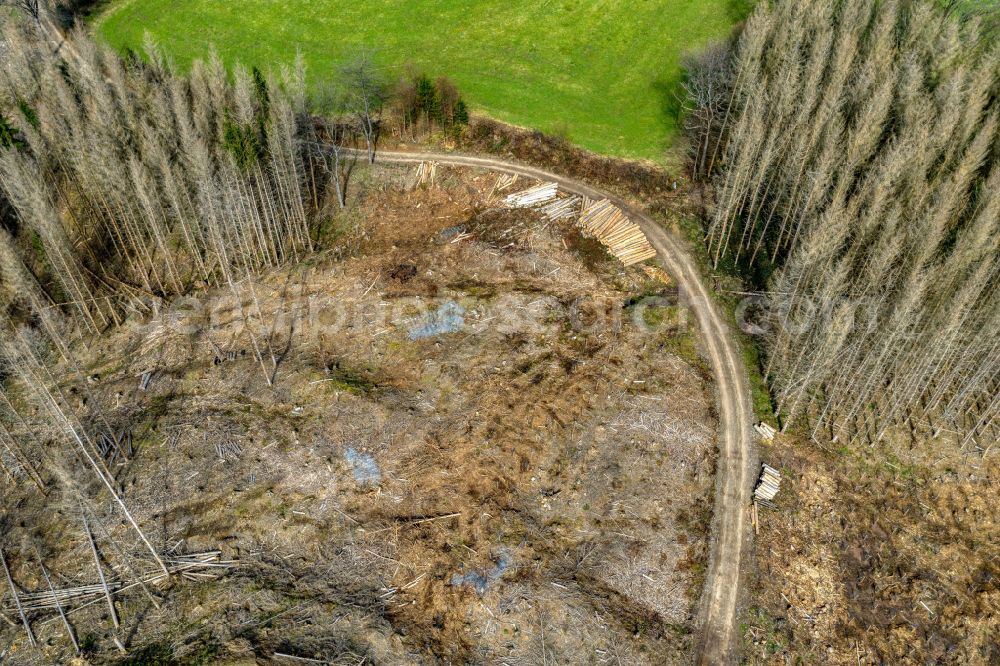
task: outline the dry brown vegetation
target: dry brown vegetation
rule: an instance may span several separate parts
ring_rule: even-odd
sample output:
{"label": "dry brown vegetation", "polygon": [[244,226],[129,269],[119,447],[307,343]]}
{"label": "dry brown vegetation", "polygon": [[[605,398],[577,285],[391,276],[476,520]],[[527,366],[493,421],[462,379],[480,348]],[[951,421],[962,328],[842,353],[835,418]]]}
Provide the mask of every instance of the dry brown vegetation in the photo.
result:
{"label": "dry brown vegetation", "polygon": [[[6,599],[8,652],[25,664],[68,660],[75,639],[91,662],[200,663],[290,655],[344,663],[470,662],[663,663],[685,656],[706,561],[713,465],[710,383],[678,295],[636,267],[625,270],[568,222],[553,223],[532,212],[497,209],[486,197],[496,179],[486,173],[411,189],[408,173],[352,169],[339,150],[315,150],[316,123],[303,113],[302,69],[269,75],[236,67],[231,81],[216,57],[180,77],[150,44],[147,63],[115,54],[78,33],[67,40],[45,19],[8,30],[2,108],[17,132],[4,134],[0,180],[16,214],[0,237],[3,289],[3,546],[13,579]],[[114,612],[99,594],[87,606],[68,600],[69,636],[57,608],[22,612],[16,597],[42,591],[42,561],[59,588],[90,585],[99,571],[116,586],[143,578],[152,589],[119,592]],[[239,566],[218,576],[156,579],[177,554],[218,548]],[[359,198],[346,208],[343,185],[349,171]],[[108,449],[108,435],[132,445]],[[94,528],[94,553],[84,525]]]}
{"label": "dry brown vegetation", "polygon": [[[255,277],[255,300],[244,289],[241,307],[229,288],[199,292],[199,300],[109,331],[91,344],[71,344],[82,374],[51,359],[69,409],[92,434],[101,428],[98,413],[114,428],[132,427],[137,449],[132,459],[113,469],[116,487],[158,552],[220,548],[241,567],[216,581],[180,581],[152,590],[163,606],[157,610],[140,590],[122,596],[117,604],[130,657],[204,664],[283,653],[338,662],[417,663],[503,660],[507,663],[672,663],[685,656],[707,555],[714,459],[710,385],[683,309],[660,302],[647,308],[644,296],[672,297],[638,267],[624,269],[566,223],[551,223],[530,212],[491,210],[483,199],[495,180],[493,175],[439,172],[437,185],[405,192],[409,172],[381,168],[364,174],[360,198],[322,230],[327,251],[299,265]],[[27,419],[18,436],[41,471],[49,493],[43,496],[18,472],[3,484],[6,550],[16,582],[25,590],[42,585],[29,541],[38,543],[59,580],[91,582],[75,497],[101,496],[67,461],[62,484],[50,483],[59,448],[42,455],[49,428],[29,407],[32,391],[14,379],[8,391]],[[154,565],[117,513],[95,499],[93,509],[102,554],[114,578],[127,578],[126,563],[149,571]],[[48,663],[71,655],[57,618],[32,617],[43,648],[31,651],[17,625],[2,629],[20,663]],[[105,606],[95,605],[70,616],[94,663],[116,658]],[[464,309],[462,330],[413,339],[412,333],[448,302]],[[272,388],[257,371],[248,326],[279,355]],[[139,391],[137,374],[154,371],[148,390]]]}
{"label": "dry brown vegetation", "polygon": [[559,171],[565,175],[597,184],[630,197],[638,197],[653,206],[665,207],[678,201],[676,190],[685,179],[673,176],[662,167],[650,163],[622,160],[593,153],[576,147],[557,136],[546,135],[537,131],[514,127],[492,119],[475,116],[460,137],[462,148],[474,152],[484,152],[496,154]]}
{"label": "dry brown vegetation", "polygon": [[895,456],[878,450],[855,453],[816,449],[815,445],[784,435],[772,446],[764,447],[761,455],[786,473],[776,511],[762,513],[762,531],[755,544],[759,576],[750,589],[754,600],[743,616],[744,653],[749,663],[862,664],[993,664],[1000,658],[997,638],[1000,634],[1000,571],[998,567],[1000,531],[994,504],[1000,492],[997,481],[1000,465],[996,456],[940,454],[932,442]]}

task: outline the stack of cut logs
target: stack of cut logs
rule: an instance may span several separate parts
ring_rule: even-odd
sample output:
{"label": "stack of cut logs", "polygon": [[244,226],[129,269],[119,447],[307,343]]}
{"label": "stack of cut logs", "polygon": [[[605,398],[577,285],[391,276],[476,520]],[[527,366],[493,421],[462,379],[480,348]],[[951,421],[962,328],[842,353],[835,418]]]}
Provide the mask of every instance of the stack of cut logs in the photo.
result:
{"label": "stack of cut logs", "polygon": [[759,505],[771,508],[776,508],[773,502],[773,500],[779,489],[781,477],[779,471],[766,464],[762,464],[761,473],[757,484],[754,491],[753,501],[750,507],[751,521],[753,527],[756,533],[759,533],[760,522],[759,517]]}
{"label": "stack of cut logs", "polygon": [[773,427],[766,423],[762,422],[754,425],[754,428],[765,442],[769,442],[773,440],[777,432]]}
{"label": "stack of cut logs", "polygon": [[551,221],[575,217],[578,214],[581,198],[574,196],[563,198],[559,198],[541,207],[540,211]]}
{"label": "stack of cut logs", "polygon": [[[622,211],[607,199],[594,202],[574,196],[560,197],[557,183],[543,183],[525,190],[507,195],[503,201],[506,206],[514,208],[536,208],[552,221],[575,217],[580,209],[578,223],[586,233],[595,238],[608,249],[611,254],[623,262],[626,267],[656,256],[656,252],[638,225],[630,221]],[[494,188],[494,193],[512,184],[508,177],[501,176]]]}
{"label": "stack of cut logs", "polygon": [[583,229],[608,248],[610,252],[627,266],[635,264],[656,256],[656,252],[651,245],[639,226],[631,222],[618,207],[614,206],[609,200],[603,199],[586,208],[581,215],[579,222]]}
{"label": "stack of cut logs", "polygon": [[556,199],[558,195],[558,187],[557,183],[541,183],[541,184],[523,191],[508,195],[505,199],[505,204],[510,207],[515,208],[530,208],[539,207],[549,203]]}
{"label": "stack of cut logs", "polygon": [[766,464],[762,464],[762,470],[756,487],[754,493],[755,502],[774,508],[772,501],[779,489],[781,479],[780,472]]}

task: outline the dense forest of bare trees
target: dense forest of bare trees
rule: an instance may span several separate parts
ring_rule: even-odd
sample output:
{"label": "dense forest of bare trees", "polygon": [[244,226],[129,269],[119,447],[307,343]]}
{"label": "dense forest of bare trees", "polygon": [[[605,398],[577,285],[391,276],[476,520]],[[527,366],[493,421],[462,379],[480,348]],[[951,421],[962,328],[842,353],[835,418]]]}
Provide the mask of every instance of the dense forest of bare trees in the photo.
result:
{"label": "dense forest of bare trees", "polygon": [[[73,341],[86,340],[138,311],[145,312],[194,288],[215,285],[231,291],[237,303],[257,303],[252,279],[244,279],[312,250],[315,222],[323,215],[329,170],[322,153],[312,148],[314,122],[305,110],[304,72],[301,63],[268,76],[236,65],[228,71],[217,57],[194,64],[189,75],[179,75],[151,43],[145,46],[145,59],[119,55],[80,32],[67,37],[46,14],[25,11],[25,21],[6,20],[3,29],[4,58],[0,62],[0,184],[6,206],[0,232],[0,468],[11,479],[28,479],[44,494],[54,486],[83,502],[105,491],[162,570],[167,570],[130,511],[97,443],[101,435],[112,432],[73,354]],[[267,383],[273,379],[274,356],[246,327]],[[66,395],[67,379],[87,396],[82,402]],[[69,376],[52,376],[56,356]],[[252,305],[241,314],[247,322],[255,314]]]}
{"label": "dense forest of bare trees", "polygon": [[[253,278],[260,272],[313,251],[315,234],[334,207],[346,206],[346,163],[354,157],[348,146],[361,146],[373,162],[385,105],[390,101],[389,85],[367,51],[342,66],[316,88],[333,92],[319,110],[317,96],[307,99],[303,61],[271,73],[224,63],[214,54],[181,75],[151,42],[144,44],[143,55],[117,53],[80,30],[65,34],[44,3],[2,3],[19,10],[20,21],[5,17],[0,40],[5,53],[0,63],[0,353],[0,466],[10,477],[29,478],[45,493],[45,470],[61,480],[76,478],[65,466],[94,473],[89,483],[108,489],[136,530],[95,442],[109,427],[101,421],[99,404],[90,399],[85,415],[62,394],[64,378],[49,374],[56,354],[85,392],[87,382],[74,357],[73,346],[125,321],[133,313],[147,314],[173,298],[211,285],[232,294],[266,382],[271,383],[278,364],[264,330]],[[45,459],[46,442],[33,440],[35,432],[61,443],[66,454]],[[465,110],[456,90],[450,86],[440,108]],[[56,429],[37,428],[39,418]]]}
{"label": "dense forest of bare trees", "polygon": [[925,0],[779,0],[761,4],[748,21],[730,59],[702,59],[711,66],[692,74],[698,172],[717,174],[716,204],[708,235],[712,260],[734,262],[766,282],[770,298],[766,370],[779,408],[789,422],[806,416],[814,433],[821,428],[840,438],[874,441],[905,427],[954,435],[964,446],[998,430],[1000,414],[1000,144],[998,137],[1000,51],[982,35],[980,18]]}
{"label": "dense forest of bare trees", "polygon": [[255,271],[277,264],[310,247],[310,217],[317,200],[315,179],[308,178],[301,142],[304,107],[303,69],[285,69],[272,78],[236,65],[231,80],[218,57],[195,63],[189,77],[177,76],[152,45],[147,45],[148,62],[129,60],[80,35],[56,52],[44,33],[9,23],[4,38],[9,49],[0,69],[3,85],[0,110],[18,130],[19,141],[0,152],[0,182],[20,221],[35,240],[36,261],[43,263],[59,288],[59,300],[72,305],[84,326],[94,331],[114,321],[129,299],[145,295],[164,297],[185,293],[193,283],[230,284]]}

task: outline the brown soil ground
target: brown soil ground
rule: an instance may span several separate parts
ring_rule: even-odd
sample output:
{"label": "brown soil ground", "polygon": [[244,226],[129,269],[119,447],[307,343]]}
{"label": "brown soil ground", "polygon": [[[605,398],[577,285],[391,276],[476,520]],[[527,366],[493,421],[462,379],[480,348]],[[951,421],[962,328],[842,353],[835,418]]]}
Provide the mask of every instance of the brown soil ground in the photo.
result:
{"label": "brown soil ground", "polygon": [[996,501],[1000,494],[1000,455],[972,445],[962,452],[954,442],[935,439],[926,433],[917,433],[914,445],[862,447],[849,450],[783,436],[761,450],[762,459],[784,471],[777,511],[761,512],[761,532],[755,543],[759,578],[751,589],[754,605],[743,615],[744,655],[751,664],[1000,664],[1000,529]]}
{"label": "brown soil ground", "polygon": [[[204,293],[155,317],[139,317],[93,344],[74,346],[88,381],[65,367],[56,368],[63,391],[83,422],[133,430],[136,449],[133,459],[114,468],[127,503],[159,551],[192,552],[218,548],[241,566],[216,580],[177,581],[153,590],[163,607],[157,609],[140,590],[119,596],[126,663],[264,663],[276,652],[340,663],[678,663],[689,655],[694,608],[703,580],[713,493],[715,419],[710,378],[696,350],[693,326],[669,289],[636,267],[625,269],[566,222],[550,222],[531,212],[499,209],[487,198],[496,176],[439,169],[435,185],[408,189],[409,171],[382,167],[355,175],[359,199],[349,213],[333,215],[324,231],[324,252],[230,292]],[[49,437],[47,423],[29,423],[20,435],[34,456],[45,455],[63,477],[44,498],[25,481],[2,484],[4,550],[20,590],[44,588],[33,547],[37,545],[60,586],[95,582],[96,574],[79,519],[78,495],[88,497],[102,558],[112,579],[131,579],[127,565],[149,572],[153,565],[94,482]],[[54,663],[72,655],[56,615],[32,615],[42,650],[28,648],[8,594],[2,643],[16,663]],[[118,661],[106,607],[97,603],[70,616],[92,664]],[[154,370],[149,389],[140,392],[136,376]],[[254,344],[264,349],[264,371],[254,357]]]}

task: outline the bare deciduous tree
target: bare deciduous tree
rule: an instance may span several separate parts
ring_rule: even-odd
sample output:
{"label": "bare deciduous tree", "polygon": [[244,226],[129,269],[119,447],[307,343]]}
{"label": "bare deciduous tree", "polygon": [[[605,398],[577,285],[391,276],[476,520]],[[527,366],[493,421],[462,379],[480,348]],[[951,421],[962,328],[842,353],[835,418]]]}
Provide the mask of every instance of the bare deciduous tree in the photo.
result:
{"label": "bare deciduous tree", "polygon": [[352,124],[344,122],[344,116],[348,109],[343,88],[329,82],[319,87],[313,97],[311,107],[317,112],[323,135],[318,137],[317,146],[329,153],[330,160],[323,154],[324,164],[328,164],[330,173],[329,178],[333,185],[338,205],[342,209],[346,207],[346,182],[345,161],[347,157],[345,150],[352,134]]}
{"label": "bare deciduous tree", "polygon": [[340,81],[343,88],[343,102],[346,109],[355,120],[358,130],[363,136],[366,143],[369,163],[374,163],[376,146],[380,129],[381,116],[388,94],[388,87],[370,52],[362,51],[339,69]]}
{"label": "bare deciduous tree", "polygon": [[0,4],[12,7],[21,11],[30,18],[38,23],[41,20],[42,14],[46,6],[42,0],[3,0]]}
{"label": "bare deciduous tree", "polygon": [[722,140],[723,124],[732,90],[730,45],[718,44],[709,47],[700,53],[688,56],[684,62],[687,117],[685,125],[693,140],[692,153],[694,175],[701,178],[708,176],[709,158]]}

